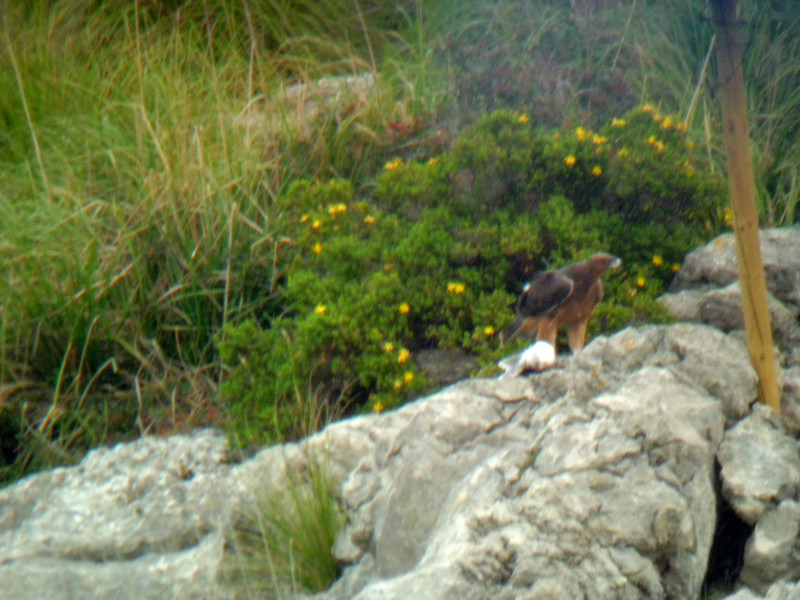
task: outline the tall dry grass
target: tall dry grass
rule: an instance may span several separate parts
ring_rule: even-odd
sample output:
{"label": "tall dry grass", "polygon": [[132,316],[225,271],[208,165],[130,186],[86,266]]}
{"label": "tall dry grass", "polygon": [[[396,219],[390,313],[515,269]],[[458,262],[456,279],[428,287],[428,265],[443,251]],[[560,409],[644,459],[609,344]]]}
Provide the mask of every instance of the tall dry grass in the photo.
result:
{"label": "tall dry grass", "polygon": [[[257,2],[222,0],[189,3],[141,1],[122,6],[84,2],[5,3],[0,49],[0,171],[0,419],[9,447],[3,472],[10,477],[77,456],[84,448],[123,436],[218,420],[213,394],[223,373],[211,341],[223,324],[252,316],[267,319],[283,310],[277,281],[281,278],[281,215],[273,200],[295,178],[342,176],[362,180],[386,149],[385,123],[423,111],[418,90],[408,91],[420,68],[400,41],[413,15],[373,2]],[[378,77],[379,58],[391,65]]]}

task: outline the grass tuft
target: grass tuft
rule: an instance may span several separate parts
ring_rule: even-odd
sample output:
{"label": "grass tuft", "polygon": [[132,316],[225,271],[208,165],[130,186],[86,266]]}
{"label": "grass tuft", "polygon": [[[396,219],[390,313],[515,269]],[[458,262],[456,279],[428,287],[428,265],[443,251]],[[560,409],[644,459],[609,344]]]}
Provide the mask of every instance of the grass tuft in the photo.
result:
{"label": "grass tuft", "polygon": [[266,490],[250,505],[241,511],[232,530],[226,570],[227,577],[246,592],[247,597],[270,598],[294,598],[299,592],[312,593],[326,590],[338,577],[338,568],[332,551],[337,535],[344,527],[344,515],[337,502],[335,485],[321,462],[309,459],[305,473],[287,472],[286,490]]}

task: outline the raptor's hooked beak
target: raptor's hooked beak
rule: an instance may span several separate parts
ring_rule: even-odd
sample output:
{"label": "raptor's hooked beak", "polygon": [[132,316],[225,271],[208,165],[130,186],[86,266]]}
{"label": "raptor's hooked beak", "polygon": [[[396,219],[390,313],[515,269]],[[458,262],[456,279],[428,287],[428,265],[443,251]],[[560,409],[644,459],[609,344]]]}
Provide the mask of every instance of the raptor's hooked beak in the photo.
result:
{"label": "raptor's hooked beak", "polygon": [[619,268],[622,264],[621,258],[615,257],[613,261],[609,264],[609,269],[612,269]]}

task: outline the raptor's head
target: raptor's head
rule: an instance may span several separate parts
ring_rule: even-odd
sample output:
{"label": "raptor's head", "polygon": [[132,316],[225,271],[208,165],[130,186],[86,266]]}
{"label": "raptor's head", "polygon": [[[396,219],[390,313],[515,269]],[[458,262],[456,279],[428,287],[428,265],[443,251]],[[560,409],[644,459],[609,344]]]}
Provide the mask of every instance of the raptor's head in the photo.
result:
{"label": "raptor's head", "polygon": [[605,253],[598,253],[589,258],[588,261],[592,266],[592,270],[599,275],[600,274],[609,270],[617,268],[621,266],[622,262],[618,257]]}

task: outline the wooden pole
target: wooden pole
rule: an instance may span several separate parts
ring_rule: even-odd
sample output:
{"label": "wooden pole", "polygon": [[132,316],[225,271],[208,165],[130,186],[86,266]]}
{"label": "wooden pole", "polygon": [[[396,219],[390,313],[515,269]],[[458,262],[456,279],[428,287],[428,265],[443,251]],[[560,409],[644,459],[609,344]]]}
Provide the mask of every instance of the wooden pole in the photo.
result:
{"label": "wooden pole", "polygon": [[748,132],[741,44],[736,17],[736,0],[711,0],[714,27],[717,39],[717,57],[723,125],[730,193],[746,334],[750,358],[759,378],[758,388],[760,400],[780,413],[780,397],[778,389],[770,320],[767,303],[766,287],[759,238],[759,216],[755,200],[755,188]]}

